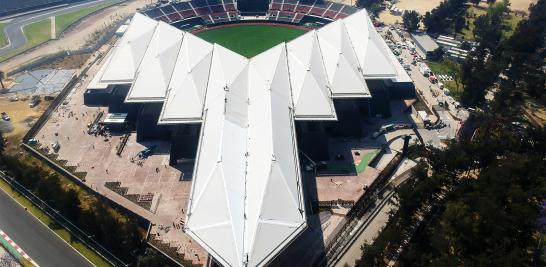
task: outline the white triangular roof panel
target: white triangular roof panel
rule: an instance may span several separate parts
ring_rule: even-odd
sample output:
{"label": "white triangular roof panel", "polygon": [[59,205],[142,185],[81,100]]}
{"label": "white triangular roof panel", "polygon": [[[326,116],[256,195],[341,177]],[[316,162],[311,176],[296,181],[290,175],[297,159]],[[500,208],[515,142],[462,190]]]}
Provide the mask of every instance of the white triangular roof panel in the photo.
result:
{"label": "white triangular roof panel", "polygon": [[201,120],[209,76],[212,58],[213,45],[189,33],[186,33],[182,42],[181,48],[177,56],[177,60],[169,83],[167,97],[160,116],[160,123],[171,123],[198,122]]}
{"label": "white triangular roof panel", "polygon": [[155,102],[164,100],[171,77],[177,61],[177,56],[179,52],[184,35],[184,33],[174,27],[162,22],[160,22],[155,31],[137,71],[135,79],[127,95],[126,102]]}
{"label": "white triangular roof panel", "polygon": [[116,47],[112,59],[108,64],[101,78],[101,82],[106,83],[129,83],[133,82],[135,73],[146,51],[148,45],[153,35],[158,22],[143,15],[136,12],[124,35]]}

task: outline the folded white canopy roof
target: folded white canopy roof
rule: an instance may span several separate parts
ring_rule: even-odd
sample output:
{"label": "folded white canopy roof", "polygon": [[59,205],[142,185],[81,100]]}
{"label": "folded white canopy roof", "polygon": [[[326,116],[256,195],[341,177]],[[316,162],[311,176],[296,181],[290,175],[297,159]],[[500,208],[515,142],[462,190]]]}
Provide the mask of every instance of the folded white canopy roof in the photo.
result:
{"label": "folded white canopy roof", "polygon": [[395,59],[389,57],[388,48],[376,32],[364,9],[342,20],[334,21],[321,29],[311,31],[288,43],[282,43],[251,59],[247,59],[217,44],[213,45],[193,35],[137,14],[101,74],[101,82],[132,82],[126,102],[164,102],[158,124],[202,123],[201,132],[195,166],[186,227],[187,232],[224,266],[261,266],[267,263],[303,231],[306,225],[294,120],[337,120],[332,98],[341,97],[371,97],[365,79],[396,77]]}
{"label": "folded white canopy roof", "polygon": [[136,72],[145,53],[158,24],[158,22],[136,12],[127,30],[120,41],[116,46],[111,60],[107,64],[103,65],[105,69],[100,80],[103,83],[133,83],[135,72]]}

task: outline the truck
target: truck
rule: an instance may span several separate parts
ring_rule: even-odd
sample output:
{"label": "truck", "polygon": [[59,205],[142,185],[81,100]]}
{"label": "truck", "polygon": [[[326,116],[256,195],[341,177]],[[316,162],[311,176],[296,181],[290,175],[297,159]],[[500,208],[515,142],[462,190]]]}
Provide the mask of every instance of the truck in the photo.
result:
{"label": "truck", "polygon": [[420,64],[419,62],[419,70],[422,75],[426,77],[428,77],[430,75],[431,71],[425,63],[421,62]]}
{"label": "truck", "polygon": [[430,123],[430,119],[428,115],[425,111],[417,111],[418,114],[420,119],[422,120],[425,125],[428,125]]}
{"label": "truck", "polygon": [[31,109],[32,108],[36,106],[40,103],[40,96],[36,95],[33,95],[31,98],[29,105]]}
{"label": "truck", "polygon": [[6,112],[2,112],[1,114],[1,118],[5,121],[10,121],[11,119],[7,114]]}

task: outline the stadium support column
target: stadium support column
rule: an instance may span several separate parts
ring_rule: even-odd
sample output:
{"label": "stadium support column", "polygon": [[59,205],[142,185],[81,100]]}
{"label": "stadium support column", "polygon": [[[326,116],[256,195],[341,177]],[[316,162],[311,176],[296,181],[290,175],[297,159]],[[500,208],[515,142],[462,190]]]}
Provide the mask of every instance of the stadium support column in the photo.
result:
{"label": "stadium support column", "polygon": [[372,117],[371,106],[371,98],[369,98],[367,99],[368,111],[368,116],[371,117]]}
{"label": "stadium support column", "polygon": [[51,39],[56,39],[56,25],[55,16],[51,16],[50,18],[51,24]]}
{"label": "stadium support column", "polygon": [[405,157],[406,156],[408,152],[409,142],[411,138],[411,136],[409,135],[405,135],[404,138],[404,143],[402,153]]}

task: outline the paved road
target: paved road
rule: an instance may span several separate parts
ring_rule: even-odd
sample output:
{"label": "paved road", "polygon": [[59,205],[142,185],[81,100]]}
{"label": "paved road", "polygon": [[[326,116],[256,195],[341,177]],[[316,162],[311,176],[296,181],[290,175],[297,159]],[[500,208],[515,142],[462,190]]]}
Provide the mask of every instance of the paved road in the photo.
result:
{"label": "paved road", "polygon": [[72,266],[84,267],[85,266],[93,266],[91,263],[51,231],[17,203],[4,192],[0,189],[0,228],[12,239],[35,261],[42,267],[59,266],[59,267]]}
{"label": "paved road", "polygon": [[13,51],[24,46],[27,41],[25,36],[23,32],[23,27],[28,24],[45,19],[49,17],[63,14],[68,13],[104,2],[113,2],[116,0],[96,0],[58,8],[21,16],[11,20],[8,25],[4,28],[4,32],[8,43],[6,46],[0,48],[0,55]]}

